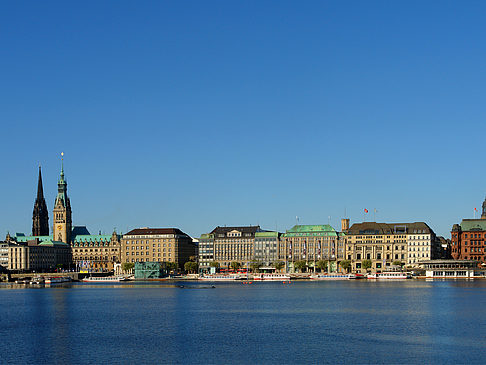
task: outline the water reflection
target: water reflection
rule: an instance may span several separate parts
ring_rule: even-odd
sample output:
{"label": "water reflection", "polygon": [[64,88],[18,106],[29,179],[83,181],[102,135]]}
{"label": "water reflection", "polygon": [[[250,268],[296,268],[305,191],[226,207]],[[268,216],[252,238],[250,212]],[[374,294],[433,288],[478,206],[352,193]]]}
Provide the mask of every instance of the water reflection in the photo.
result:
{"label": "water reflection", "polygon": [[486,343],[482,335],[486,314],[477,307],[486,300],[486,282],[440,282],[408,281],[391,283],[373,282],[302,282],[285,285],[274,283],[247,285],[240,283],[218,283],[214,289],[207,283],[182,282],[78,283],[49,288],[29,288],[12,284],[1,284],[0,296],[0,337],[9,339],[0,345],[3,362],[12,363],[50,363],[81,364],[105,361],[123,363],[309,363],[335,362],[340,363],[482,363],[481,352]]}

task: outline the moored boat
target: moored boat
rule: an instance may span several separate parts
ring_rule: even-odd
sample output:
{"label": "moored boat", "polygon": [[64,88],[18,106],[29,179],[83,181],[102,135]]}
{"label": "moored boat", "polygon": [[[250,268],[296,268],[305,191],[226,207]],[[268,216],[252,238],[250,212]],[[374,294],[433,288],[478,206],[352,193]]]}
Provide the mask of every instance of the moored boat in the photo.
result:
{"label": "moored boat", "polygon": [[245,275],[233,274],[225,275],[223,274],[219,275],[215,274],[213,275],[208,275],[200,277],[199,280],[212,281],[225,281],[244,280],[248,278]]}
{"label": "moored boat", "polygon": [[335,273],[337,274],[324,274],[312,275],[310,278],[313,280],[348,280],[353,279],[356,277],[352,274],[341,274]]}
{"label": "moored boat", "polygon": [[72,281],[71,277],[67,276],[61,276],[57,277],[49,277],[45,279],[45,284],[48,285],[64,283],[70,282]]}
{"label": "moored boat", "polygon": [[262,273],[264,274],[259,274],[253,275],[253,280],[258,281],[286,281],[291,280],[291,276],[284,274],[278,274],[272,273],[274,274],[270,274]]}
{"label": "moored boat", "polygon": [[405,272],[384,272],[382,273],[378,273],[368,274],[367,277],[368,279],[387,280],[395,280],[400,279],[398,280],[406,279],[410,279],[411,275]]}
{"label": "moored boat", "polygon": [[34,277],[30,282],[31,285],[41,285],[45,283],[45,279],[43,277],[39,276],[38,277]]}
{"label": "moored boat", "polygon": [[127,277],[121,276],[107,276],[105,277],[87,277],[81,280],[83,282],[120,282],[129,281],[131,280]]}

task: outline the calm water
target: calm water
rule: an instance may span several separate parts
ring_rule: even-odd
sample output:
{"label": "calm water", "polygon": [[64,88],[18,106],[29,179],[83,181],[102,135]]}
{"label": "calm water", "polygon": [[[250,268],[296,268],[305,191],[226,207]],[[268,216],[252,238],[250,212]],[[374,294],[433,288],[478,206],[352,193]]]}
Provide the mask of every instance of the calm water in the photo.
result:
{"label": "calm water", "polygon": [[409,280],[391,283],[356,281],[331,282],[263,283],[248,285],[240,283],[217,283],[214,290],[208,284],[184,283],[185,287],[147,283],[105,285],[85,283],[59,288],[25,289],[0,287],[0,358],[2,363],[39,364],[152,363],[275,363],[415,363],[419,364],[486,363],[486,282],[429,282]]}

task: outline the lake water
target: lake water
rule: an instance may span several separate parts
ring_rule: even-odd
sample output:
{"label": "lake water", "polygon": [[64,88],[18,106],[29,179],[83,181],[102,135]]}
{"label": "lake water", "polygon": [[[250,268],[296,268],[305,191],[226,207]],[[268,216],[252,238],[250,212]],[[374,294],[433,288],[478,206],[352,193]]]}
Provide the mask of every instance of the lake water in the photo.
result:
{"label": "lake water", "polygon": [[269,283],[216,283],[213,290],[208,283],[190,283],[162,284],[158,283],[102,284],[79,283],[57,288],[22,288],[0,284],[0,359],[3,364],[107,364],[159,363],[206,364],[244,363],[255,364],[326,363],[340,364],[345,363],[486,364],[486,281],[434,281],[368,282],[364,281]]}

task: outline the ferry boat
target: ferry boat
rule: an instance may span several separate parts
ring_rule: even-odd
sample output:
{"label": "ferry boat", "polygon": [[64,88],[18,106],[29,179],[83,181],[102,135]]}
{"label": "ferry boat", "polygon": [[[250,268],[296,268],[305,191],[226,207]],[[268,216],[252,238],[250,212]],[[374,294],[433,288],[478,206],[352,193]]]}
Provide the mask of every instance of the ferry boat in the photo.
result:
{"label": "ferry boat", "polygon": [[287,281],[291,280],[291,276],[284,274],[276,274],[262,273],[264,274],[259,274],[253,275],[253,280],[258,281]]}
{"label": "ferry boat", "polygon": [[43,277],[39,276],[38,277],[34,277],[30,282],[31,285],[41,285],[45,283],[45,279]]}
{"label": "ferry boat", "polygon": [[122,276],[107,276],[105,277],[87,277],[81,280],[83,282],[120,282],[129,281],[130,279],[126,277]]}
{"label": "ferry boat", "polygon": [[237,274],[231,274],[227,275],[223,274],[219,275],[215,274],[217,275],[209,275],[200,277],[199,280],[212,281],[227,281],[242,280],[246,280],[247,278],[246,276]]}
{"label": "ferry boat", "polygon": [[45,279],[45,284],[48,285],[63,283],[71,282],[72,281],[71,277],[67,276],[62,276],[58,277],[50,277]]}
{"label": "ferry boat", "polygon": [[17,284],[29,284],[30,282],[30,280],[26,279],[19,279],[14,282]]}
{"label": "ferry boat", "polygon": [[310,279],[315,280],[347,280],[354,279],[357,277],[353,274],[339,274],[335,273],[337,274],[323,274],[311,275]]}
{"label": "ferry boat", "polygon": [[412,276],[404,272],[385,272],[381,273],[368,274],[366,279],[379,279],[377,280],[388,279],[410,279],[411,277]]}

